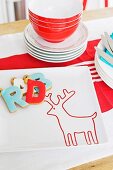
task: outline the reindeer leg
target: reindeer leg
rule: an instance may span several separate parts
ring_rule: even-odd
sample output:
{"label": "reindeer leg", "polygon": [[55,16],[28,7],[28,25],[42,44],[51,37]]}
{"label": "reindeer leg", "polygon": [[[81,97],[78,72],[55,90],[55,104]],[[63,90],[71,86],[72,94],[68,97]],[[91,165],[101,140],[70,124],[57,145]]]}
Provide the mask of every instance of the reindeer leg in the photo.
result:
{"label": "reindeer leg", "polygon": [[76,132],[74,132],[74,137],[75,145],[73,146],[77,146],[78,144],[76,137]]}
{"label": "reindeer leg", "polygon": [[[66,146],[71,146],[71,142],[73,146],[77,146],[78,144],[76,140],[74,135],[73,136],[69,133],[67,134],[67,138],[65,137],[64,139],[65,139]],[[67,139],[67,140],[66,140]]]}
{"label": "reindeer leg", "polygon": [[75,132],[73,135],[69,133],[68,136],[69,137],[71,138],[69,138],[73,146],[77,146],[78,144],[76,140]]}
{"label": "reindeer leg", "polygon": [[76,138],[75,134],[73,135],[69,133],[67,134],[68,144],[65,146],[71,146],[71,142],[73,146],[77,146],[78,144],[76,140]]}
{"label": "reindeer leg", "polygon": [[97,136],[96,131],[89,131],[91,137],[94,144],[98,144],[99,142]]}
{"label": "reindeer leg", "polygon": [[[91,145],[91,141],[88,132],[86,133],[84,132],[84,135],[86,142],[88,145]],[[87,135],[86,135],[87,134]]]}
{"label": "reindeer leg", "polygon": [[69,136],[69,134],[64,134],[63,132],[64,139],[66,146],[71,146]]}
{"label": "reindeer leg", "polygon": [[88,131],[87,134],[89,141],[89,145],[93,144],[92,143],[91,140],[90,131]]}

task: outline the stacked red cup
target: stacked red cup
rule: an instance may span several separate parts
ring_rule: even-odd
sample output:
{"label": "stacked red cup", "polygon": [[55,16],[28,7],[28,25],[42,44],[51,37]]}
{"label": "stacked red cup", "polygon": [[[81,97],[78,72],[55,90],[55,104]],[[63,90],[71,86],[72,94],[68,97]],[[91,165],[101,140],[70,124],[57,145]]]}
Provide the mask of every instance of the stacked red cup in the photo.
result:
{"label": "stacked red cup", "polygon": [[80,23],[82,15],[83,9],[82,4],[80,0],[31,0],[29,6],[29,18],[32,25],[36,33],[41,36],[41,37],[47,41],[54,43],[62,42],[63,41],[74,33],[78,27]]}

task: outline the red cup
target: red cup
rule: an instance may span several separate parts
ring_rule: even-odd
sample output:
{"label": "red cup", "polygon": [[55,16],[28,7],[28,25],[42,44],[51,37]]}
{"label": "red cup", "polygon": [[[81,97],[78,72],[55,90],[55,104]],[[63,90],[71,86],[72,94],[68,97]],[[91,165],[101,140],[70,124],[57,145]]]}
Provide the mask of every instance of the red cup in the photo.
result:
{"label": "red cup", "polygon": [[65,24],[65,22],[59,23],[54,23],[41,21],[35,18],[31,15],[29,13],[29,19],[31,20],[35,23],[39,25],[44,27],[57,28],[69,27],[75,25],[76,25],[76,23],[80,22],[81,18],[81,14],[80,17],[77,18],[77,19],[70,22],[66,22]]}
{"label": "red cup", "polygon": [[73,31],[74,33],[77,28],[78,28],[79,22],[75,25],[74,25],[71,27],[64,27],[63,29],[57,28],[51,29],[47,27],[43,27],[39,25],[37,25],[31,21],[31,23],[36,33],[41,36],[41,37],[47,41],[54,43],[62,42],[63,41],[67,38],[73,34]]}
{"label": "red cup", "polygon": [[70,22],[77,19],[81,14],[83,10],[82,2],[79,0],[45,0],[31,0],[29,4],[29,14],[30,14],[35,18],[41,21],[46,22],[57,23]]}
{"label": "red cup", "polygon": [[29,15],[30,15],[34,18],[42,22],[46,23],[50,23],[59,24],[72,22],[82,16],[82,12],[81,12],[78,14],[74,16],[69,18],[66,18],[62,19],[64,18],[60,19],[56,18],[57,19],[53,18],[48,18],[37,15],[34,13],[30,11],[30,8],[29,11]]}

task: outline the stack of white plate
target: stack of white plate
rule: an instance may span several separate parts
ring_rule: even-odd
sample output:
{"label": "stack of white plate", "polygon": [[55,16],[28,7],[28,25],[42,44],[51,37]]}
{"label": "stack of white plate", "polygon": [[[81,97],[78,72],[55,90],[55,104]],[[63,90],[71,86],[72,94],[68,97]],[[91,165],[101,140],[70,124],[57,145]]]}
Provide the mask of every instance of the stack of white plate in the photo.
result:
{"label": "stack of white plate", "polygon": [[64,41],[59,43],[52,43],[48,42],[43,39],[35,32],[30,24],[27,26],[24,32],[25,42],[27,49],[28,53],[34,57],[40,60],[48,62],[57,63],[70,61],[81,56],[84,52],[86,50],[87,44],[88,35],[88,31],[86,27],[83,23],[81,23],[76,31],[68,38]]}
{"label": "stack of white plate", "polygon": [[[96,51],[95,58],[95,66],[97,71],[99,75],[106,84],[113,89],[113,68],[101,61],[98,54],[97,53]],[[98,48],[102,49],[104,51],[105,50],[103,45],[101,40],[99,44],[98,43]]]}

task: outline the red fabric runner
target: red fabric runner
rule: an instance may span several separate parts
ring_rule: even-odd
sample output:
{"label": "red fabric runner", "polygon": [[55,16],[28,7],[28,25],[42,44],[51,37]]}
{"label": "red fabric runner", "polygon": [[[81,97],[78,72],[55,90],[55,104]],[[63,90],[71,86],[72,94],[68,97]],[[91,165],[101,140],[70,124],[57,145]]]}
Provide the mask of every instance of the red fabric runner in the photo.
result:
{"label": "red fabric runner", "polygon": [[[83,64],[83,63],[80,65],[87,65],[90,67],[94,66],[94,64],[87,64],[87,62],[86,61],[94,62],[95,51],[94,46],[96,46],[98,44],[99,40],[94,40],[96,41],[91,41],[89,42],[86,50],[82,56],[72,61],[63,63],[49,63],[38,60],[34,58],[28,54],[25,54],[17,55],[2,59],[0,59],[0,70],[15,69],[20,69],[35,68],[52,67],[58,67],[71,65],[76,64],[83,62],[86,62],[86,63]],[[94,82],[94,84],[96,91],[99,102],[101,109],[102,113],[103,112],[107,111],[113,108],[113,90],[109,87],[102,81],[98,81],[100,82]],[[90,71],[94,69],[96,69],[94,68],[92,69],[90,69]],[[92,76],[93,78],[93,73]]]}
{"label": "red fabric runner", "polygon": [[96,41],[90,41],[88,44],[88,46],[86,50],[82,56],[76,59],[69,62],[61,63],[55,63],[45,62],[32,57],[28,54],[24,54],[12,56],[7,58],[0,59],[0,70],[11,69],[18,69],[31,68],[35,68],[52,67],[58,67],[67,66],[79,63],[86,61],[90,61],[92,60],[93,62],[94,58],[94,55],[95,51],[93,47],[98,44],[99,40],[94,40]]}

